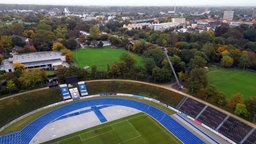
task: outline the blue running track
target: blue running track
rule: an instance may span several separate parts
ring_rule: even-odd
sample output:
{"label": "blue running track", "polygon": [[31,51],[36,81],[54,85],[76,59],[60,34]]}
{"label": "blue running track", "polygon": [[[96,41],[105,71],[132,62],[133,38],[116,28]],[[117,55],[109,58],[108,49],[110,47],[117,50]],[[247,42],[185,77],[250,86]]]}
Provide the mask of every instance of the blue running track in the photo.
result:
{"label": "blue running track", "polygon": [[[149,105],[135,101],[131,100],[115,98],[102,98],[100,99],[88,100],[82,101],[78,101],[74,103],[67,105],[52,111],[46,114],[35,120],[28,125],[20,131],[18,132],[6,135],[0,137],[0,144],[28,144],[37,133],[45,126],[55,120],[66,114],[75,110],[80,109],[86,107],[92,107],[96,105],[119,105],[134,108],[146,113],[152,117],[162,125],[169,131],[172,133],[184,143],[187,144],[202,144],[205,143],[181,125],[168,115],[160,110]],[[106,120],[102,113],[98,110],[101,113],[95,112],[99,118],[103,121]],[[102,115],[103,117],[99,116]]]}

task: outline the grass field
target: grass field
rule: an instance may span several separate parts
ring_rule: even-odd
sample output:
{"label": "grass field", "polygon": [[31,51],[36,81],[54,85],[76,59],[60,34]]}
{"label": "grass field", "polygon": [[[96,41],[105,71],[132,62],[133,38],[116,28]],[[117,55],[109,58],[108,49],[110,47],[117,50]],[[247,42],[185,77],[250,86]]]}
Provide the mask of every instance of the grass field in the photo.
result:
{"label": "grass field", "polygon": [[[123,49],[107,48],[86,48],[84,49],[80,49],[76,51],[73,51],[75,58],[76,64],[77,62],[78,67],[82,68],[86,66],[90,66],[90,67],[94,65],[98,67],[96,68],[99,70],[107,70],[108,65],[110,66],[114,63],[119,61],[120,58],[123,53],[127,52],[127,51]],[[142,59],[143,58],[137,55],[133,54],[132,54],[137,62],[137,65],[142,66],[144,65]]]}
{"label": "grass field", "polygon": [[239,93],[243,95],[244,100],[245,100],[252,96],[256,96],[256,90],[255,86],[256,78],[256,73],[254,72],[245,71],[236,69],[223,69],[219,68],[219,69],[210,70],[207,75],[208,76],[209,84],[211,84],[217,87],[218,89],[226,94],[227,98],[229,98],[233,95]]}
{"label": "grass field", "polygon": [[88,129],[66,136],[46,143],[49,144],[181,144],[181,142],[149,116],[143,113],[140,113],[135,115],[124,118],[111,122],[101,125]]}

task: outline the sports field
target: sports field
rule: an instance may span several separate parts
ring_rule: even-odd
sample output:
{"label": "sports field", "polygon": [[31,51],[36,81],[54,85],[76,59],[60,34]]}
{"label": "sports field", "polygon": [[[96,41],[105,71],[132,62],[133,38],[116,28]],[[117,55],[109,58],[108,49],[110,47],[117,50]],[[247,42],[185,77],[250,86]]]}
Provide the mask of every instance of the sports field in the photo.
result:
{"label": "sports field", "polygon": [[254,72],[246,71],[235,69],[228,69],[216,68],[218,69],[211,70],[209,71],[207,75],[208,75],[209,84],[211,84],[217,87],[218,89],[226,94],[227,98],[229,98],[233,95],[239,93],[243,95],[244,100],[248,99],[251,96],[255,96],[256,94],[255,81],[256,83],[256,73]]}
{"label": "sports field", "polygon": [[[81,49],[73,51],[76,63],[78,66],[78,67],[82,68],[86,66],[90,66],[90,67],[94,65],[98,67],[96,68],[99,70],[107,70],[108,65],[110,66],[116,62],[118,62],[120,58],[123,53],[127,52],[127,51],[123,49],[109,48],[83,48],[85,49]],[[143,66],[143,64],[142,57],[138,56],[139,55],[132,54],[137,62],[137,65],[142,66]]]}
{"label": "sports field", "polygon": [[181,144],[181,142],[165,129],[149,116],[143,113],[140,113],[135,115],[124,118],[111,122],[91,128],[69,135],[46,143],[49,144],[170,144],[168,143],[175,144]]}

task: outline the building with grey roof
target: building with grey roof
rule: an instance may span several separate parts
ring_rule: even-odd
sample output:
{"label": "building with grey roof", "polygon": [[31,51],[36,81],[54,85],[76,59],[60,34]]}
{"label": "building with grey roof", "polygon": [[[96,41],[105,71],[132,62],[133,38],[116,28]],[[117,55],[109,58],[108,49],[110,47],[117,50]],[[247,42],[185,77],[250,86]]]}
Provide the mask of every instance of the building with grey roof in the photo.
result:
{"label": "building with grey roof", "polygon": [[17,62],[24,64],[27,69],[41,68],[42,69],[52,69],[50,70],[56,69],[56,66],[63,65],[67,66],[66,61],[66,57],[59,52],[55,51],[46,51],[44,52],[37,52],[21,54],[14,54],[12,58],[7,59],[3,60],[1,66],[0,65],[0,70],[7,72],[11,72],[14,71],[13,64]]}

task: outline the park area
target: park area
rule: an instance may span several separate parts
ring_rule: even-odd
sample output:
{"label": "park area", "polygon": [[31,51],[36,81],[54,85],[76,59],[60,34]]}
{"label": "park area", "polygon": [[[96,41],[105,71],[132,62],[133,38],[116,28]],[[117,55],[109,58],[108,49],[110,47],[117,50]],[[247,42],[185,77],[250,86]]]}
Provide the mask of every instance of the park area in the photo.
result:
{"label": "park area", "polygon": [[[75,59],[75,61],[78,67],[83,68],[86,66],[88,66],[90,67],[94,65],[97,66],[97,70],[106,71],[109,65],[110,68],[112,64],[119,62],[121,55],[127,51],[123,49],[111,48],[84,48],[82,49],[81,49],[73,51]],[[131,53],[134,58],[136,61],[138,66],[143,66],[143,64],[142,57],[139,56],[135,54]]]}
{"label": "park area", "polygon": [[256,96],[256,90],[255,86],[256,82],[256,73],[244,70],[232,69],[215,68],[211,70],[210,70],[207,75],[208,77],[208,83],[213,85],[217,87],[220,91],[224,92],[228,99],[233,95],[238,93],[242,95],[245,101],[246,100],[252,96]]}
{"label": "park area", "polygon": [[165,129],[149,116],[143,113],[139,113],[134,115],[101,125],[81,131],[61,138],[48,142],[46,144],[111,144],[115,143],[130,144],[136,144],[140,143],[147,144],[155,144],[160,143],[165,144],[169,143],[176,144],[181,144],[181,142]]}

